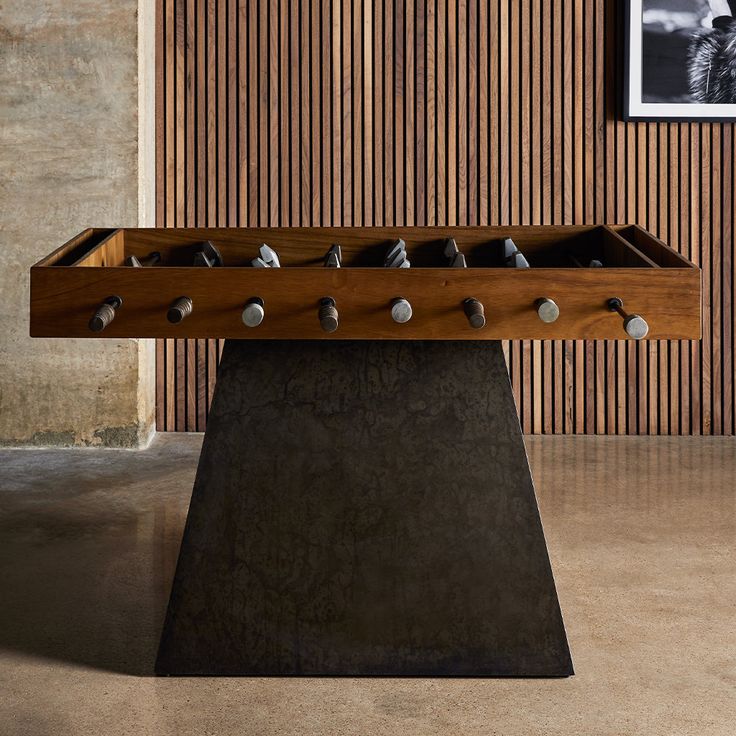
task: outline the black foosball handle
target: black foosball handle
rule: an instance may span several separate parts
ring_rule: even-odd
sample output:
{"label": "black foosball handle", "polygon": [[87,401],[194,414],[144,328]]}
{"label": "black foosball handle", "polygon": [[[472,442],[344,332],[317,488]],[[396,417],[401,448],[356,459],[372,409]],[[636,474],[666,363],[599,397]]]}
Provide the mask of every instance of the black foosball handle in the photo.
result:
{"label": "black foosball handle", "polygon": [[169,308],[167,314],[167,320],[173,324],[178,324],[193,312],[193,300],[189,297],[184,296],[176,299]]}
{"label": "black foosball handle", "polygon": [[339,323],[339,314],[337,309],[335,300],[331,297],[325,297],[320,300],[318,316],[322,330],[328,333],[334,332],[338,329]]}
{"label": "black foosball handle", "polygon": [[100,332],[106,328],[115,318],[117,310],[122,304],[122,298],[115,296],[111,296],[98,306],[94,314],[88,323],[89,329],[93,332]]}
{"label": "black foosball handle", "polygon": [[471,327],[475,329],[480,329],[486,326],[486,321],[483,304],[478,300],[474,298],[467,298],[463,304],[464,312]]}

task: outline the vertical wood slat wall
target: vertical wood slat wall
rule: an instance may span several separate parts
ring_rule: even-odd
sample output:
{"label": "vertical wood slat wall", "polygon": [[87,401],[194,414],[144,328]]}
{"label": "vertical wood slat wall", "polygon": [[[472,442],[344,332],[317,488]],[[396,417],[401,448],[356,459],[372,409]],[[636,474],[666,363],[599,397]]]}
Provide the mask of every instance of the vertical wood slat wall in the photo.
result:
{"label": "vertical wood slat wall", "polygon": [[[734,434],[734,129],[731,123],[621,123],[622,4],[600,0],[202,0],[159,0],[157,54],[157,225],[162,226],[229,226],[640,223],[703,267],[704,329],[702,342],[585,342],[517,341],[505,345],[524,432],[540,433],[681,434]],[[215,341],[159,341],[157,426],[161,430],[204,430],[221,345]]]}

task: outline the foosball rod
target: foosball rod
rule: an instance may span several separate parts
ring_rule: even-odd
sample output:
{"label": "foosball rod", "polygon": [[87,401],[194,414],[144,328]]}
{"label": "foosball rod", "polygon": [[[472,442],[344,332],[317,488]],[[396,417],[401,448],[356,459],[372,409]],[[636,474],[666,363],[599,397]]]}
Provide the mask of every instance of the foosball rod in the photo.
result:
{"label": "foosball rod", "polygon": [[630,337],[636,340],[641,340],[649,333],[649,326],[645,319],[638,314],[634,313],[630,314],[625,311],[623,307],[623,300],[617,297],[608,300],[607,305],[610,311],[618,313],[623,319],[623,327],[626,334]]}

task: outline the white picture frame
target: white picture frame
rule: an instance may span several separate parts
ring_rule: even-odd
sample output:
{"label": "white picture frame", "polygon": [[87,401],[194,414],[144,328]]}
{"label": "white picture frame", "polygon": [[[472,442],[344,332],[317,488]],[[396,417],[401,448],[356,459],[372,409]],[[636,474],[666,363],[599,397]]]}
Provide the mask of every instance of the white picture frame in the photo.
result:
{"label": "white picture frame", "polygon": [[643,72],[644,0],[628,0],[625,21],[625,54],[626,66],[624,74],[624,116],[626,120],[659,121],[736,121],[736,104],[724,104],[691,102],[651,102],[643,100]]}

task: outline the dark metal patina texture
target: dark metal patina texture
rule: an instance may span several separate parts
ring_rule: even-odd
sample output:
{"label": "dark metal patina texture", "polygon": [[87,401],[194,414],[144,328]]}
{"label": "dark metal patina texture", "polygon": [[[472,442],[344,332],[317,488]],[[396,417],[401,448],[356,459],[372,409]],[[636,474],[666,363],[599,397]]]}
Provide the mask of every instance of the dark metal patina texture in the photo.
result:
{"label": "dark metal patina texture", "polygon": [[525,451],[500,342],[228,341],[225,347],[156,666],[159,674],[474,676],[564,676],[572,674],[572,665]]}

